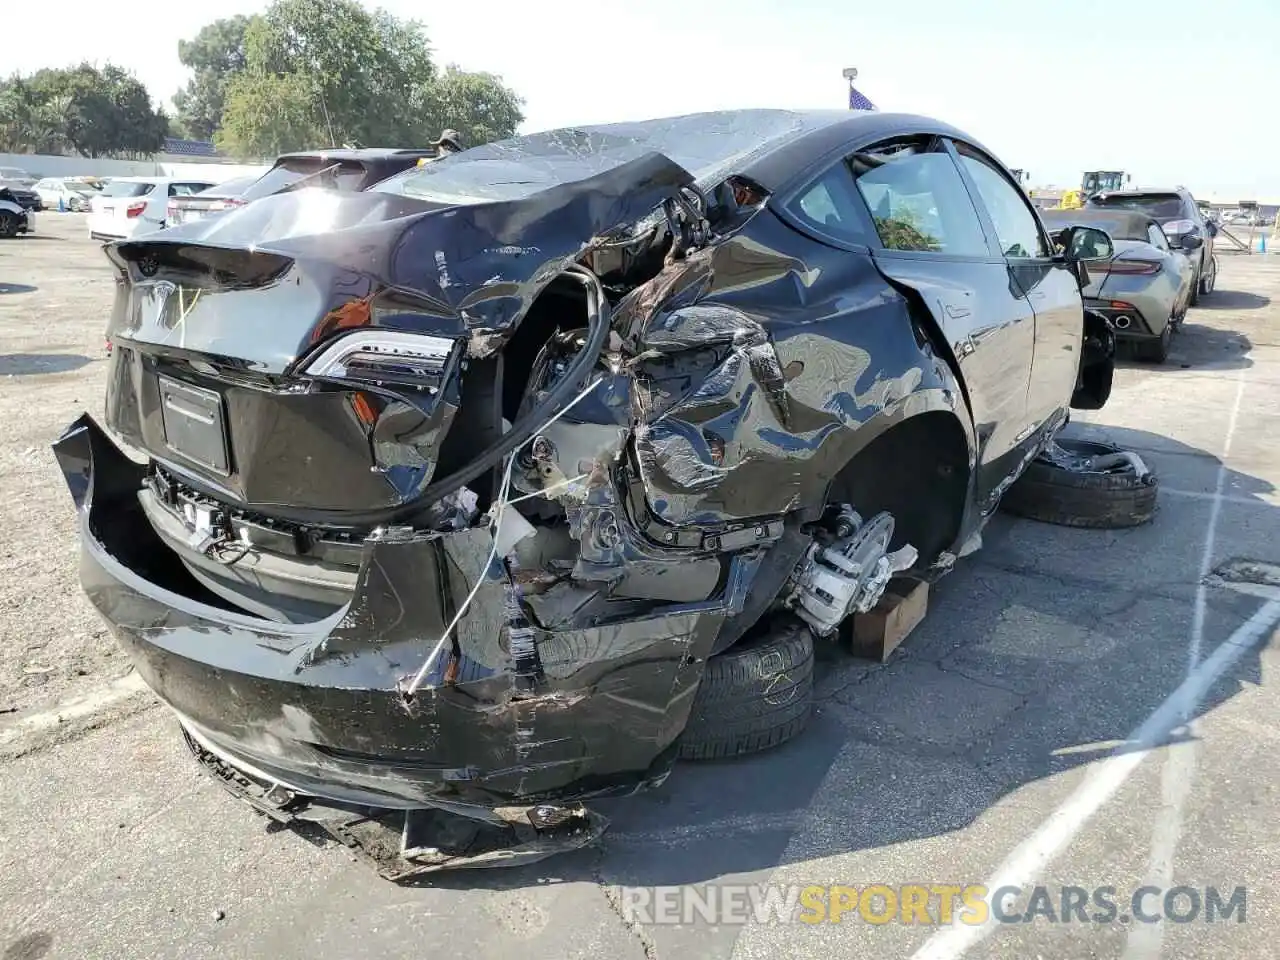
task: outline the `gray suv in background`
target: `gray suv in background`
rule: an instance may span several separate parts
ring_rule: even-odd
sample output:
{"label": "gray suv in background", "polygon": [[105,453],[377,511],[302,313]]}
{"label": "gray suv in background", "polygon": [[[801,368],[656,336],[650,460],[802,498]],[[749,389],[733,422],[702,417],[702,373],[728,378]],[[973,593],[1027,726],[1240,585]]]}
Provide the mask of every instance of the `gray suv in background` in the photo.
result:
{"label": "gray suv in background", "polygon": [[1183,187],[1165,190],[1157,189],[1103,192],[1095,194],[1086,201],[1086,208],[1133,210],[1147,215],[1159,223],[1171,247],[1182,252],[1190,259],[1195,271],[1189,304],[1195,305],[1201,296],[1212,292],[1216,283],[1217,264],[1214,255],[1214,238],[1218,231],[1217,226],[1205,218],[1192,194]]}

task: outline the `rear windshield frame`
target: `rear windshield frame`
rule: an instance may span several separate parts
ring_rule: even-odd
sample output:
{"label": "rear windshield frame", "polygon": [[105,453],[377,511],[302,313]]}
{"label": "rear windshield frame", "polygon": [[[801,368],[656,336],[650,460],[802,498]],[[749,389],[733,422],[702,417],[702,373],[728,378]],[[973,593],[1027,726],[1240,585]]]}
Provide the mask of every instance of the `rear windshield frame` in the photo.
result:
{"label": "rear windshield frame", "polygon": [[247,202],[277,193],[304,179],[330,167],[336,167],[331,177],[317,178],[316,186],[330,185],[332,179],[340,191],[358,192],[363,188],[370,174],[366,166],[356,161],[311,157],[305,158],[289,158],[278,162],[239,196]]}

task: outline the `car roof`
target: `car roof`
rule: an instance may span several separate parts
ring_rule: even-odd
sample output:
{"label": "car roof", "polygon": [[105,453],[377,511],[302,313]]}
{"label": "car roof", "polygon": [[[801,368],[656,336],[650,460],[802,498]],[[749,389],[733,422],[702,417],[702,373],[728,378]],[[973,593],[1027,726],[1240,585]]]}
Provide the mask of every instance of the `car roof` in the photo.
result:
{"label": "car roof", "polygon": [[748,109],[691,114],[632,122],[561,128],[484,144],[399,175],[395,180],[420,178],[429,195],[488,198],[487,185],[518,178],[528,194],[581,180],[652,153],[660,153],[689,172],[700,185],[711,186],[733,173],[749,177],[771,193],[789,185],[816,164],[832,159],[831,154],[860,140],[868,142],[912,132],[956,137],[980,147],[976,140],[951,127],[926,117],[868,111]]}

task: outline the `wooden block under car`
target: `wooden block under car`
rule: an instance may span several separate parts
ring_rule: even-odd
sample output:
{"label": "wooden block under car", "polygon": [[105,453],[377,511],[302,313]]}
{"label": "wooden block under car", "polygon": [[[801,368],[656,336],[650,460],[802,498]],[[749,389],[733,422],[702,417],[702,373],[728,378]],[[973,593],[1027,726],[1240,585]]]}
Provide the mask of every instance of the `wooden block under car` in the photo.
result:
{"label": "wooden block under car", "polygon": [[886,663],[891,654],[923,619],[927,611],[928,583],[893,582],[875,608],[865,614],[856,614],[851,618],[850,645],[853,655]]}

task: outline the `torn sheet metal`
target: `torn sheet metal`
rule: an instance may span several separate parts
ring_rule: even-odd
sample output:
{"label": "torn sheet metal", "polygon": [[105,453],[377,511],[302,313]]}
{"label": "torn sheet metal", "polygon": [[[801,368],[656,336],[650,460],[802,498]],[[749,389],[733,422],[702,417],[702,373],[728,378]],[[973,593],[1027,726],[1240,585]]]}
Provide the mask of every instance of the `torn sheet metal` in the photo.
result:
{"label": "torn sheet metal", "polygon": [[[350,606],[328,620],[305,624],[274,624],[235,612],[182,579],[182,567],[158,565],[166,553],[139,515],[135,492],[143,469],[127,459],[88,417],[83,419],[57,445],[57,455],[82,507],[83,581],[90,600],[103,614],[147,683],[180,714],[184,724],[233,762],[252,768],[300,793],[389,808],[430,806],[436,799],[487,808],[553,798],[562,803],[627,792],[666,776],[706,658],[726,617],[743,607],[759,559],[751,552],[728,559],[722,584],[696,602],[612,601],[600,590],[551,629],[532,620],[523,628],[532,639],[523,653],[515,648],[506,572],[482,568],[491,544],[484,530],[370,540]],[[410,704],[401,697],[397,683],[414,668],[479,575],[486,577],[469,616],[459,624],[455,641]],[[155,582],[171,591],[157,596]]]}

